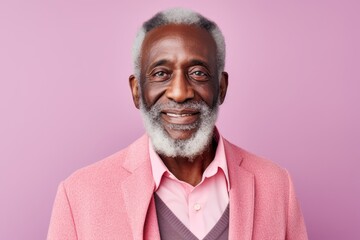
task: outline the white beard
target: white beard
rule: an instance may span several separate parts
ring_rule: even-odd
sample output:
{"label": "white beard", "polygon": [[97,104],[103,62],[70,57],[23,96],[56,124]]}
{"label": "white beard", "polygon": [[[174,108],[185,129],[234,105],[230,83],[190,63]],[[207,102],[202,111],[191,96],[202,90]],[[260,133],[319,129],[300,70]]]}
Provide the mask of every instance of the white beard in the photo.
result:
{"label": "white beard", "polygon": [[[150,138],[155,151],[158,153],[168,157],[183,157],[188,158],[190,162],[197,156],[204,152],[205,148],[211,143],[219,106],[218,102],[212,109],[204,102],[188,102],[180,104],[171,101],[166,104],[161,104],[157,103],[147,110],[142,102],[140,104],[140,109],[146,131]],[[180,130],[188,130],[198,128],[196,132],[188,139],[183,140],[181,139],[172,139],[166,131],[162,124],[160,117],[161,111],[165,108],[182,108],[193,109],[200,112],[200,120],[195,123],[186,125],[174,124],[168,124],[167,126],[173,129]]]}

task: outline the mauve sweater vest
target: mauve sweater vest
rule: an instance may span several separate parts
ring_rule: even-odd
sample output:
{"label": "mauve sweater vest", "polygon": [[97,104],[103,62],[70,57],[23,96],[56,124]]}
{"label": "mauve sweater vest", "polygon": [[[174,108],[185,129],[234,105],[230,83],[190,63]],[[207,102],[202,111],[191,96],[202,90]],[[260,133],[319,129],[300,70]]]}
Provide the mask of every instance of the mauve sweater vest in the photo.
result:
{"label": "mauve sweater vest", "polygon": [[[158,196],[155,192],[154,196],[155,198],[156,209],[159,228],[160,234],[162,240],[182,240],[180,239],[189,240],[199,240],[175,215]],[[219,220],[203,240],[228,240],[229,222],[229,204]]]}

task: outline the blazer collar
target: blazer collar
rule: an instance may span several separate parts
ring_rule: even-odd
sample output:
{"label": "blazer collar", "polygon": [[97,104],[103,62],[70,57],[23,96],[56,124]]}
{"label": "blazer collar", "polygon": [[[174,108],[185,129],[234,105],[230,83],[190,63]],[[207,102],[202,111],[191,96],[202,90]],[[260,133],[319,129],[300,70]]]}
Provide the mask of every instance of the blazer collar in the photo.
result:
{"label": "blazer collar", "polygon": [[225,152],[228,165],[230,184],[230,188],[229,195],[230,199],[229,232],[229,239],[248,240],[252,239],[253,228],[254,212],[255,183],[253,174],[240,166],[245,156],[241,149],[233,145],[224,139]]}

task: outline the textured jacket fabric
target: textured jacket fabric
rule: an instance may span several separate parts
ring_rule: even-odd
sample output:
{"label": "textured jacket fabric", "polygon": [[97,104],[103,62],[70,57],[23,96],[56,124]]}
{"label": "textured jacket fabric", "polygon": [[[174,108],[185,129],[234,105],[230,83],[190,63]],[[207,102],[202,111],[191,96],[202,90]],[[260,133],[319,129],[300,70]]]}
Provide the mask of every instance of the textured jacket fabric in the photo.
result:
{"label": "textured jacket fabric", "polygon": [[[156,240],[160,238],[154,199],[154,190],[155,186],[151,170],[148,149],[148,137],[145,135],[127,148],[101,161],[77,171],[59,185],[53,208],[48,234],[48,240],[66,240],[132,239],[136,240],[145,239]],[[303,219],[288,172],[269,161],[256,156],[230,143],[224,139],[224,144],[228,167],[231,187],[229,193],[230,204],[229,223],[229,239],[248,240],[280,239],[297,240],[307,239],[306,229]]]}

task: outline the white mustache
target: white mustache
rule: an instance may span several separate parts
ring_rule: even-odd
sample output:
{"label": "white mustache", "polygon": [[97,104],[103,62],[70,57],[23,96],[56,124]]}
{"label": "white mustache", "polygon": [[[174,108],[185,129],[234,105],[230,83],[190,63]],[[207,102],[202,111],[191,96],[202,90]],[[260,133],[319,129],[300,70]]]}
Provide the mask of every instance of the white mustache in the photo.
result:
{"label": "white mustache", "polygon": [[198,102],[192,101],[190,102],[178,103],[171,101],[170,102],[164,103],[157,103],[153,105],[150,109],[150,111],[155,110],[153,111],[159,112],[163,111],[167,109],[177,109],[179,110],[184,109],[188,109],[194,111],[198,111],[202,112],[202,109],[207,108],[205,109],[209,109],[208,105],[204,102],[202,101]]}

